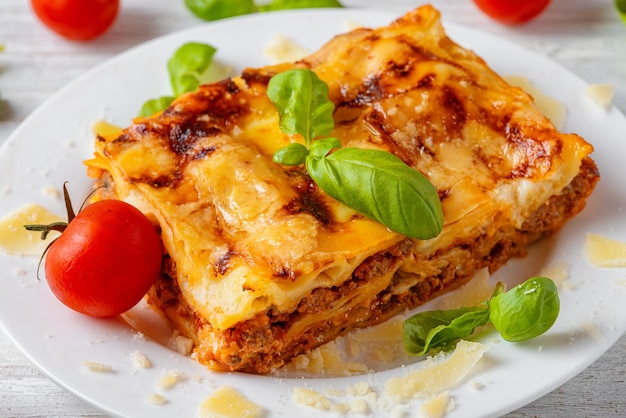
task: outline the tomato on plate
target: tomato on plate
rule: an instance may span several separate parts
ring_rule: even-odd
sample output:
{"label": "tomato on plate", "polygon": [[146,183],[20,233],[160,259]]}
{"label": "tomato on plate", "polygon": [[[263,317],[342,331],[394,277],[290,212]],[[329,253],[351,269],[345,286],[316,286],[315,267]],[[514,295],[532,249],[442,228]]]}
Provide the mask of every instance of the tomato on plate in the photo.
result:
{"label": "tomato on plate", "polygon": [[492,18],[502,23],[513,25],[528,22],[543,12],[550,2],[550,0],[473,0],[476,5],[486,14]]}
{"label": "tomato on plate", "polygon": [[98,37],[108,30],[114,21],[118,13],[120,0],[31,0],[32,9],[40,20],[50,29],[56,33],[70,40],[85,41]]}
{"label": "tomato on plate", "polygon": [[[101,200],[87,206],[74,216],[70,204],[68,208],[69,224],[53,225],[25,225],[28,230],[45,231],[45,229],[62,231],[61,235],[49,246],[45,261],[45,271],[48,284],[55,296],[68,307],[87,315],[99,317],[111,317],[125,312],[139,302],[159,276],[161,270],[162,252],[162,243],[154,226],[144,214],[133,206],[125,202],[117,200]],[[66,204],[70,199],[66,197]]]}

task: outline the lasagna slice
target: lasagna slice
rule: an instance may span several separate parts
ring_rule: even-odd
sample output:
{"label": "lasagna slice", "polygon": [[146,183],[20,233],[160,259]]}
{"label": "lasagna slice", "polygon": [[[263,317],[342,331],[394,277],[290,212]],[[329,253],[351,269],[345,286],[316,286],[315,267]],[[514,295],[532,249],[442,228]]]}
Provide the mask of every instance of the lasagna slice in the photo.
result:
{"label": "lasagna slice", "polygon": [[[111,197],[129,201],[158,223],[166,251],[162,276],[149,293],[149,300],[181,334],[193,339],[196,360],[214,369],[266,373],[279,368],[295,356],[327,342],[355,328],[375,324],[467,282],[480,268],[495,270],[512,257],[525,255],[528,244],[558,230],[568,219],[582,210],[599,177],[595,164],[589,157],[593,147],[577,135],[559,133],[523,90],[511,86],[489,68],[483,60],[446,37],[437,10],[425,5],[379,29],[358,29],[332,39],[318,51],[298,62],[245,70],[240,76],[201,86],[198,91],[181,97],[162,113],[148,118],[138,118],[118,136],[97,138],[95,157],[88,162],[89,172]],[[273,153],[296,139],[280,132],[278,113],[265,94],[269,79],[277,73],[294,68],[310,68],[329,85],[329,94],[336,107],[334,136],[345,146],[380,149],[394,154],[427,177],[438,190],[444,213],[444,228],[438,237],[423,241],[408,238],[345,207],[321,191],[301,167],[285,167],[272,162]]]}

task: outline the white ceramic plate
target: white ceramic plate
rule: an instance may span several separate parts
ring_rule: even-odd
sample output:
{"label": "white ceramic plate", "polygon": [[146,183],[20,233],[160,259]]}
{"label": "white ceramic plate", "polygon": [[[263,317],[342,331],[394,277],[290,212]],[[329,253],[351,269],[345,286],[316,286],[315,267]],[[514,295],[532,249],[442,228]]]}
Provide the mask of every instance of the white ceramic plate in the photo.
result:
{"label": "white ceramic plate", "polygon": [[[499,38],[452,25],[446,25],[452,38],[482,55],[501,74],[527,76],[538,88],[568,105],[566,130],[581,134],[596,147],[594,155],[603,177],[584,212],[566,225],[557,236],[534,246],[528,258],[512,261],[494,277],[512,283],[526,279],[552,263],[566,261],[569,266],[568,288],[561,290],[562,312],[551,332],[523,344],[504,343],[491,337],[485,342],[491,346],[480,368],[471,377],[481,385],[462,384],[451,392],[457,406],[447,417],[495,417],[520,407],[558,387],[599,358],[626,330],[626,272],[618,269],[596,269],[587,264],[582,250],[586,233],[595,232],[626,241],[626,223],[621,212],[626,203],[621,155],[626,155],[626,144],[621,136],[626,130],[626,119],[614,108],[607,112],[596,107],[583,96],[584,82],[553,63]],[[364,380],[380,393],[385,380],[406,370],[393,369],[359,377],[300,379],[214,373],[153,341],[138,339],[136,331],[118,319],[96,320],[74,313],[57,302],[44,282],[35,280],[36,259],[0,255],[0,319],[3,329],[35,364],[61,386],[115,416],[196,416],[200,402],[216,387],[227,384],[237,387],[243,395],[266,408],[269,416],[320,416],[320,411],[294,404],[291,400],[291,388],[304,386],[322,391],[331,387],[343,389]],[[312,51],[335,34],[345,31],[347,22],[375,25],[386,24],[397,16],[378,11],[339,10],[277,13],[246,17],[214,23],[166,36],[129,51],[93,70],[56,94],[29,117],[6,142],[0,151],[0,215],[34,201],[59,214],[64,214],[61,200],[52,198],[43,191],[51,186],[58,190],[66,179],[77,201],[91,188],[82,160],[90,157],[93,139],[89,128],[100,118],[126,126],[146,99],[169,93],[165,63],[172,52],[186,41],[205,41],[218,47],[217,60],[238,70],[244,67],[266,64],[262,51],[273,35],[281,33]],[[157,381],[169,371],[182,371],[187,379],[168,391],[157,389]],[[129,355],[138,349],[152,360],[153,368],[137,371]],[[95,373],[80,366],[84,359],[113,365],[113,373]],[[168,402],[158,407],[144,400],[150,393],[162,393]],[[391,411],[373,408],[378,417]],[[417,402],[402,407],[414,412]],[[150,325],[151,317],[140,320]]]}

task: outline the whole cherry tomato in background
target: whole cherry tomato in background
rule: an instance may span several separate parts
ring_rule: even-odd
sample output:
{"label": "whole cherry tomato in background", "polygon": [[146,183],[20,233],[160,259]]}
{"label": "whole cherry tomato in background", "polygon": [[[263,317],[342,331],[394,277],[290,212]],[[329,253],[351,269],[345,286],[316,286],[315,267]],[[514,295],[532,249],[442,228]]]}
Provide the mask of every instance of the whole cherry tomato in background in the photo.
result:
{"label": "whole cherry tomato in background", "polygon": [[502,23],[511,25],[520,24],[531,20],[543,12],[550,2],[550,0],[473,0],[476,5],[486,14],[492,18]]}
{"label": "whole cherry tomato in background", "polygon": [[[102,200],[89,205],[74,216],[69,213],[74,211],[68,210],[69,224],[60,226],[62,233],[49,247],[45,261],[46,278],[50,288],[57,298],[70,308],[87,315],[99,317],[111,317],[127,311],[140,301],[160,274],[162,257],[162,244],[155,228],[145,215],[133,206],[125,202],[117,200]],[[25,227],[31,230],[42,230],[53,225],[36,225]]]}
{"label": "whole cherry tomato in background", "polygon": [[119,11],[120,0],[31,0],[31,6],[37,16],[49,29],[70,40],[83,41],[90,40],[99,36],[108,30],[113,23]]}

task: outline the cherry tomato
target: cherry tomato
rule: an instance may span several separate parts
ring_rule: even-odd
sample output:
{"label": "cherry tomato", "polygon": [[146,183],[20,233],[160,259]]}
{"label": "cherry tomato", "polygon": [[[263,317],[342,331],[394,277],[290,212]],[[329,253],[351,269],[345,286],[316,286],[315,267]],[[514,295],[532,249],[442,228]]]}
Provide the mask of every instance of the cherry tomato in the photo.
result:
{"label": "cherry tomato", "polygon": [[49,29],[66,38],[71,40],[84,41],[92,39],[107,31],[115,19],[119,9],[120,0],[31,0],[31,5],[36,15]]}
{"label": "cherry tomato", "polygon": [[61,235],[49,248],[45,262],[46,278],[53,293],[66,305],[79,312],[96,317],[109,317],[123,313],[139,302],[160,274],[162,255],[162,244],[155,228],[145,215],[133,206],[122,201],[114,200],[102,200],[85,207],[71,220]]}
{"label": "cherry tomato", "polygon": [[486,14],[492,18],[502,23],[513,25],[526,22],[538,16],[547,6],[551,0],[473,0],[476,5]]}

